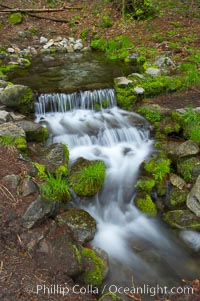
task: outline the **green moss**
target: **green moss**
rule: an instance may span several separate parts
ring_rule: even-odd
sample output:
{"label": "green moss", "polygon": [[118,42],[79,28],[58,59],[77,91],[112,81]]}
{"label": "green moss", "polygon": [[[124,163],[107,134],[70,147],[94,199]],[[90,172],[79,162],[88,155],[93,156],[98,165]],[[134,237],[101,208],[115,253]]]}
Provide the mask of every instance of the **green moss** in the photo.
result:
{"label": "green moss", "polygon": [[45,165],[41,164],[35,162],[34,165],[36,168],[37,169],[37,173],[36,177],[40,179],[45,179],[47,178],[46,167]]}
{"label": "green moss", "polygon": [[13,136],[9,135],[2,135],[4,136],[0,136],[0,144],[6,147],[8,147],[14,145],[14,140],[15,138]]}
{"label": "green moss", "polygon": [[173,228],[183,229],[187,228],[186,229],[200,230],[200,222],[199,217],[195,216],[191,211],[187,210],[172,210],[174,211],[170,211],[164,214],[164,221],[168,224]]}
{"label": "green moss", "polygon": [[68,147],[64,144],[62,144],[63,146],[65,156],[66,160],[67,163],[69,160],[69,151]]}
{"label": "green moss", "polygon": [[135,95],[134,94],[134,93],[130,87],[126,87],[122,88],[118,86],[116,82],[115,83],[115,92],[116,90],[117,103],[119,107],[125,110],[132,110],[134,105],[135,105],[136,101],[137,100]]}
{"label": "green moss", "polygon": [[81,253],[77,247],[77,246],[73,244],[72,246],[75,252],[75,255],[80,265],[82,265],[82,258]]}
{"label": "green moss", "polygon": [[61,165],[57,167],[54,172],[56,176],[57,175],[67,176],[68,172],[68,168],[67,165]]}
{"label": "green moss", "polygon": [[139,179],[136,184],[135,187],[140,189],[141,190],[150,193],[148,192],[152,192],[151,191],[155,185],[155,183],[154,179],[148,178],[142,178],[144,179]]}
{"label": "green moss", "polygon": [[72,169],[70,177],[70,183],[72,186],[76,194],[80,196],[85,196],[87,197],[95,195],[101,188],[104,182],[105,176],[105,166],[103,162],[101,161],[87,161],[82,158],[78,160],[78,161]]}
{"label": "green moss", "polygon": [[28,141],[42,142],[45,143],[49,135],[48,130],[44,127],[40,126],[42,127],[39,127],[34,131],[31,130],[26,132],[27,140]]}
{"label": "green moss", "polygon": [[23,19],[23,17],[21,13],[14,13],[10,15],[8,19],[8,20],[11,24],[16,25],[21,23]]}
{"label": "green moss", "polygon": [[137,208],[141,210],[143,212],[153,217],[157,215],[157,208],[155,204],[152,200],[150,196],[148,194],[144,194],[144,195],[135,199],[135,203]]}
{"label": "green moss", "polygon": [[87,265],[86,268],[84,272],[83,273],[83,279],[84,283],[89,285],[96,286],[100,286],[103,280],[103,262],[96,254],[93,250],[87,248],[83,248],[82,253],[83,257],[90,260],[91,261],[91,265],[88,269]]}
{"label": "green moss", "polygon": [[193,178],[193,171],[195,167],[196,166],[200,164],[200,161],[195,157],[193,157],[188,159],[183,158],[179,159],[178,163],[177,164],[177,169],[178,173],[182,176],[185,181],[191,181]]}
{"label": "green moss", "polygon": [[153,124],[155,124],[161,121],[161,113],[159,109],[153,109],[155,110],[145,107],[141,107],[136,111],[143,116],[150,122]]}
{"label": "green moss", "polygon": [[100,26],[103,28],[107,28],[112,27],[114,23],[112,18],[108,16],[103,16],[102,18],[102,22],[101,20]]}
{"label": "green moss", "polygon": [[27,88],[25,92],[22,96],[20,100],[20,103],[23,105],[30,105],[32,103],[33,99],[33,93],[31,88]]}
{"label": "green moss", "polygon": [[27,152],[27,142],[25,138],[21,136],[20,136],[16,138],[15,137],[14,144],[18,150],[22,151],[23,152]]}
{"label": "green moss", "polygon": [[174,188],[170,193],[169,200],[171,205],[173,206],[177,206],[182,205],[186,203],[188,193],[186,191],[182,191],[178,189],[176,189]]}
{"label": "green moss", "polygon": [[164,180],[156,184],[156,189],[157,195],[161,197],[165,196],[167,191],[166,186],[166,181]]}

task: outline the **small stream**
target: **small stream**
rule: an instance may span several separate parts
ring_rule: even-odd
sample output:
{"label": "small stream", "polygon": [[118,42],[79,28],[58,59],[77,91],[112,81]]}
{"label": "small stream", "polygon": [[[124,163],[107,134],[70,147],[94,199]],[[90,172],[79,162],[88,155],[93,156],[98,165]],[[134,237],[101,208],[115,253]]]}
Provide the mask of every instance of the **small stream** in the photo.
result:
{"label": "small stream", "polygon": [[[146,120],[137,114],[119,109],[113,88],[113,78],[137,71],[137,67],[124,65],[118,62],[108,62],[105,57],[94,54],[79,53],[75,54],[66,54],[58,57],[48,56],[42,58],[36,58],[30,69],[21,69],[12,73],[11,80],[15,83],[28,85],[38,92],[35,105],[36,121],[48,128],[50,134],[49,143],[58,142],[65,143],[70,149],[70,164],[80,157],[92,160],[102,160],[106,167],[106,179],[102,191],[86,204],[78,201],[75,205],[81,207],[87,211],[96,219],[98,227],[97,232],[92,244],[105,250],[109,255],[111,271],[106,283],[124,287],[132,285],[132,276],[136,285],[142,284],[166,286],[171,287],[181,284],[181,278],[194,279],[199,276],[198,262],[195,258],[195,252],[188,248],[179,238],[179,233],[168,229],[159,218],[151,218],[140,212],[134,205],[135,190],[134,186],[140,171],[140,164],[152,155],[154,142],[150,134],[150,125]],[[144,300],[156,300],[147,295]]]}

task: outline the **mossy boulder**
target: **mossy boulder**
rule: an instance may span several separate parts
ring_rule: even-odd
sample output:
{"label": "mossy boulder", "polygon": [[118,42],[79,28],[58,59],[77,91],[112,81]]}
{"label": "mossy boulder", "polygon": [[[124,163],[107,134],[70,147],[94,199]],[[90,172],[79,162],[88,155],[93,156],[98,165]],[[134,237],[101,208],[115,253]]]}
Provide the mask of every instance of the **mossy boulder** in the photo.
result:
{"label": "mossy boulder", "polygon": [[11,25],[16,25],[21,23],[23,21],[23,17],[21,13],[14,13],[10,15],[8,19],[9,23],[13,24]]}
{"label": "mossy boulder", "polygon": [[163,118],[160,123],[160,129],[161,133],[163,133],[167,135],[169,135],[173,133],[174,133],[178,134],[181,129],[180,125],[174,120],[172,120],[170,116],[167,116]]}
{"label": "mossy boulder", "polygon": [[20,151],[25,152],[27,152],[27,142],[25,138],[21,136],[20,136],[16,138],[15,137],[14,143],[15,147]]}
{"label": "mossy boulder", "polygon": [[155,204],[152,200],[151,196],[147,194],[139,194],[136,196],[135,203],[136,207],[144,213],[152,217],[157,215],[157,208]]}
{"label": "mossy boulder", "polygon": [[188,192],[183,190],[181,190],[177,188],[172,188],[169,195],[169,201],[172,206],[178,206],[185,205],[186,203]]}
{"label": "mossy boulder", "polygon": [[102,283],[104,279],[103,277],[104,265],[102,259],[98,256],[97,255],[94,250],[87,248],[83,248],[82,251],[83,261],[84,271],[80,277],[80,279],[84,284],[89,285],[96,286],[100,286]]}
{"label": "mossy boulder", "polygon": [[64,274],[73,277],[75,277],[80,274],[83,270],[83,258],[81,250],[81,246],[73,239],[71,233],[65,226],[57,225],[53,224],[51,229],[50,229],[49,233],[45,238],[41,240],[33,256],[37,263],[40,268],[45,269],[57,276],[58,273]]}
{"label": "mossy boulder", "polygon": [[105,177],[106,171],[104,163],[101,161],[90,161],[83,158],[79,158],[73,165],[71,169],[69,181],[76,194],[79,196],[89,197],[93,196],[99,192],[103,185]]}
{"label": "mossy boulder", "polygon": [[48,132],[46,128],[42,127],[42,126],[31,121],[23,120],[16,123],[16,124],[22,128],[23,128],[26,134],[26,137],[27,141],[34,142],[43,142],[43,143],[47,140],[48,136]]}
{"label": "mossy boulder", "polygon": [[103,297],[102,295],[100,299],[97,300],[99,301],[125,301],[124,299],[120,297],[113,293],[107,293],[103,295]]}
{"label": "mossy boulder", "polygon": [[172,227],[172,228],[185,229],[200,230],[200,219],[190,211],[188,210],[175,210],[171,211],[168,211],[168,212],[164,214],[164,221]]}
{"label": "mossy boulder", "polygon": [[54,143],[56,144],[51,144],[50,146],[43,148],[41,153],[40,156],[40,163],[45,165],[46,167],[46,171],[51,173],[57,175],[67,176],[68,172],[68,171],[69,151],[66,145],[59,143]]}
{"label": "mossy boulder", "polygon": [[29,87],[21,85],[10,85],[12,86],[8,86],[0,92],[0,99],[2,103],[3,104],[7,107],[17,111],[23,114],[30,113],[34,112],[33,111],[33,105],[34,99],[32,90]]}
{"label": "mossy boulder", "polygon": [[140,190],[145,192],[150,193],[155,186],[155,180],[149,177],[142,176],[140,177],[139,178],[135,186],[136,188],[140,189]]}
{"label": "mossy boulder", "polygon": [[92,216],[87,212],[81,209],[74,208],[70,208],[70,209],[63,213],[57,216],[57,221],[59,224],[66,225],[70,228],[73,233],[73,234],[77,241],[81,243],[85,243],[91,241],[94,237],[96,230],[96,222]]}
{"label": "mossy boulder", "polygon": [[200,171],[200,161],[197,157],[193,157],[187,158],[187,157],[185,158],[180,158],[177,163],[177,170],[178,174],[180,174],[186,182],[189,181],[194,180],[199,175]]}

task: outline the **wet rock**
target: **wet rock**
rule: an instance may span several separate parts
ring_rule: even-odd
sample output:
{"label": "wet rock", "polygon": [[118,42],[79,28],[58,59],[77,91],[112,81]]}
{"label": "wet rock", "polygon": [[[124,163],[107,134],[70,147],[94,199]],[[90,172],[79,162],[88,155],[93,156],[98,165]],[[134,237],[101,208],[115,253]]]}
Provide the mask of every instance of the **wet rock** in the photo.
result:
{"label": "wet rock", "polygon": [[186,182],[179,176],[173,173],[171,173],[169,177],[169,179],[172,185],[176,187],[181,190],[183,189],[186,184]]}
{"label": "wet rock", "polygon": [[53,225],[49,233],[45,238],[40,241],[38,247],[34,253],[34,257],[40,268],[46,269],[55,275],[58,273],[61,273],[70,276],[76,276],[81,273],[83,269],[82,260],[81,248],[79,244],[73,239],[71,234],[69,230],[68,230],[63,226]]}
{"label": "wet rock", "polygon": [[64,225],[64,224],[68,226],[72,232],[77,241],[78,241],[82,244],[91,241],[94,237],[96,230],[96,222],[89,213],[81,209],[73,208],[72,208],[57,216],[57,220],[59,224]]}
{"label": "wet rock", "polygon": [[145,71],[145,73],[153,77],[156,77],[161,75],[161,70],[157,68],[150,67],[146,69],[148,70]]}
{"label": "wet rock", "polygon": [[7,123],[2,124],[0,128],[0,136],[3,136],[8,135],[14,137],[25,137],[25,132],[22,128],[15,124],[11,122],[7,122]]}
{"label": "wet rock", "polygon": [[54,45],[54,41],[55,40],[51,39],[42,47],[45,49],[47,49]]}
{"label": "wet rock", "polygon": [[9,47],[7,50],[8,53],[14,53],[15,52],[14,48]]}
{"label": "wet rock", "polygon": [[200,150],[198,145],[195,141],[189,140],[181,144],[173,150],[173,155],[177,156],[178,157],[184,157],[192,155],[194,155],[198,154]]}
{"label": "wet rock", "polygon": [[168,211],[168,212],[164,214],[164,221],[172,227],[174,228],[183,229],[187,229],[200,230],[200,219],[194,214],[191,211],[187,210],[175,210],[171,211]]}
{"label": "wet rock", "polygon": [[109,257],[107,253],[105,251],[98,247],[93,247],[93,249],[100,259],[102,260],[103,264],[103,278],[104,280],[107,276],[109,272]]}
{"label": "wet rock", "polygon": [[23,128],[26,134],[26,137],[27,141],[44,142],[46,141],[48,137],[48,133],[47,129],[40,125],[31,121],[24,120],[16,123],[19,127]]}
{"label": "wet rock", "polygon": [[9,112],[2,110],[0,110],[0,124],[6,123],[7,122],[12,121],[12,118]]}
{"label": "wet rock", "polygon": [[83,44],[79,42],[76,42],[73,47],[76,52],[78,50],[79,51],[83,48]]}
{"label": "wet rock", "polygon": [[115,78],[115,83],[116,81],[117,85],[123,87],[123,86],[127,86],[128,84],[133,82],[133,81],[125,77],[119,77]]}
{"label": "wet rock", "polygon": [[196,216],[200,217],[200,175],[199,175],[196,181],[196,182],[188,195],[187,200],[187,206]]}
{"label": "wet rock", "polygon": [[21,85],[10,85],[12,86],[7,86],[4,90],[0,92],[0,100],[3,104],[9,108],[13,109],[23,114],[24,113],[31,112],[33,108],[33,93],[31,89],[29,87]]}
{"label": "wet rock", "polygon": [[36,185],[31,179],[25,178],[22,183],[22,187],[21,188],[22,192],[22,196],[25,197],[35,193],[38,190]]}
{"label": "wet rock", "polygon": [[3,176],[3,180],[2,178],[4,184],[13,190],[16,190],[18,186],[20,181],[20,177],[18,175],[12,174],[13,175],[8,175],[4,177]]}
{"label": "wet rock", "polygon": [[22,218],[23,220],[23,226],[29,229],[39,225],[45,222],[46,218],[54,216],[59,212],[59,202],[50,200],[44,200],[40,197],[39,197],[33,202],[32,202],[26,211]]}

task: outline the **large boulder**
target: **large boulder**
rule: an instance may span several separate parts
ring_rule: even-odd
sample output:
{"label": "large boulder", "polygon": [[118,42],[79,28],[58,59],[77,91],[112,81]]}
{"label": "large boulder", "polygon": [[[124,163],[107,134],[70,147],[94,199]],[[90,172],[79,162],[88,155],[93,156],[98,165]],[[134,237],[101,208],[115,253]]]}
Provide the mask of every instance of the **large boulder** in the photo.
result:
{"label": "large boulder", "polygon": [[26,137],[27,141],[44,142],[46,141],[48,137],[48,133],[47,129],[42,126],[31,121],[23,120],[16,123],[19,127],[23,128],[26,134]]}
{"label": "large boulder", "polygon": [[164,214],[164,221],[168,224],[173,228],[182,229],[200,230],[200,219],[190,211],[188,210],[175,210],[171,211],[168,211],[168,212]]}
{"label": "large boulder", "polygon": [[57,222],[62,225],[66,225],[69,227],[77,241],[81,243],[85,243],[91,241],[94,237],[96,230],[96,222],[92,216],[87,212],[81,209],[74,208],[70,208],[70,209],[63,213],[57,216]]}
{"label": "large boulder", "polygon": [[49,271],[55,275],[62,273],[73,277],[78,275],[82,272],[83,268],[83,262],[82,258],[83,258],[81,251],[81,247],[73,238],[70,231],[64,226],[53,224],[50,230],[48,235],[43,239],[42,239],[38,245],[38,247],[35,251],[33,256],[40,268],[45,269]]}
{"label": "large boulder", "polygon": [[196,216],[200,217],[200,175],[199,175],[196,181],[196,182],[188,195],[187,200],[187,206]]}
{"label": "large boulder", "polygon": [[21,85],[10,85],[12,86],[8,86],[0,92],[0,102],[6,106],[7,107],[15,110],[23,114],[23,113],[32,112],[33,110],[33,102],[34,98],[32,90],[29,87]]}

